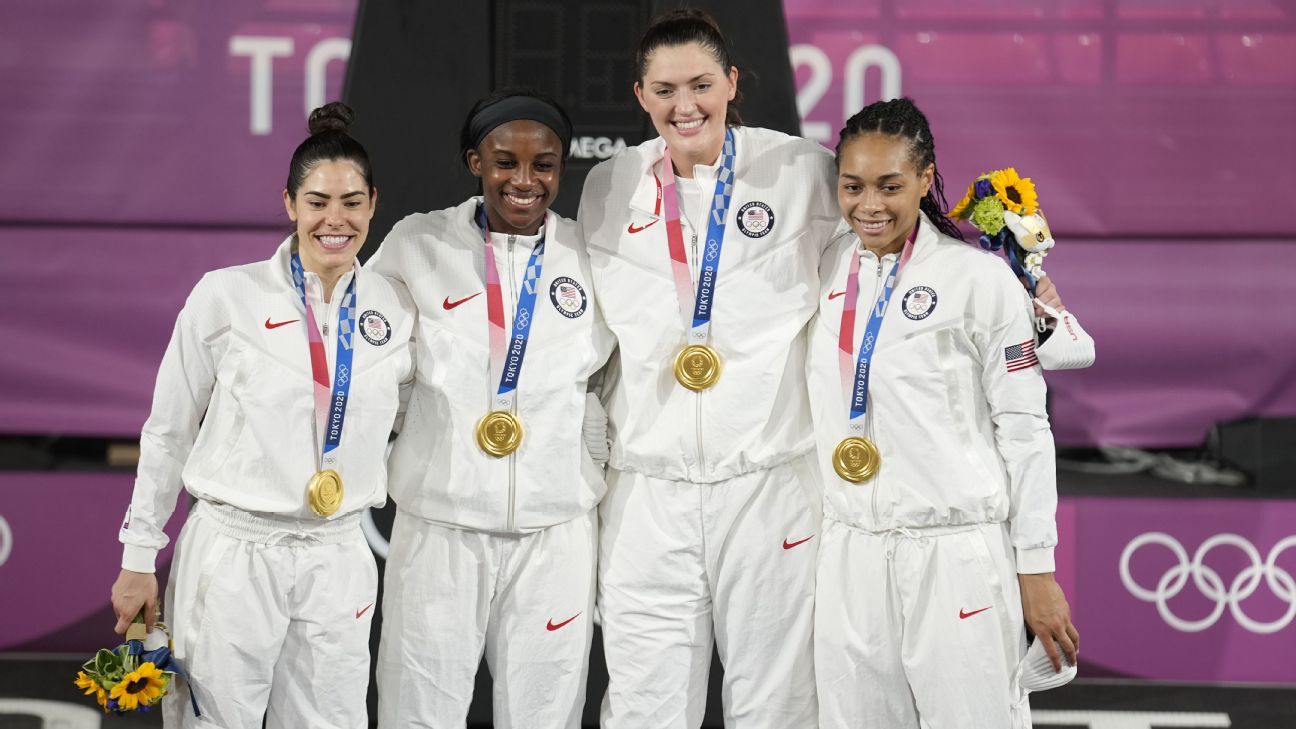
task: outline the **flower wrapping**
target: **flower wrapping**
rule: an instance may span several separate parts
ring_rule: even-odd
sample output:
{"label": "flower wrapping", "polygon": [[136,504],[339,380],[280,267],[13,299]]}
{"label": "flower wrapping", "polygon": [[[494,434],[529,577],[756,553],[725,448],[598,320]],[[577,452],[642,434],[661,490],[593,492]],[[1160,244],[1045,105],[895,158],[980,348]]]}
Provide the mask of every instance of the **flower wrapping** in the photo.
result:
{"label": "flower wrapping", "polygon": [[[165,625],[159,622],[152,632],[144,635],[142,613],[134,622],[125,642],[111,649],[101,649],[89,660],[85,662],[74,680],[75,685],[87,696],[93,696],[105,713],[123,714],[137,711],[148,712],[170,692],[177,676],[185,677],[183,669],[172,655],[169,634]],[[201,715],[191,691],[191,701],[196,717]]]}

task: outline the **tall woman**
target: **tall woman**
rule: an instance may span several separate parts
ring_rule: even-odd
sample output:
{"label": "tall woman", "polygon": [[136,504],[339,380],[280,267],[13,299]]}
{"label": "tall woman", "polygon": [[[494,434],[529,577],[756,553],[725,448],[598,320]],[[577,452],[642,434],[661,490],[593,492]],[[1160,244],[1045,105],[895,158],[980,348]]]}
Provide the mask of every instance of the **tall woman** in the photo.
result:
{"label": "tall woman", "polygon": [[166,605],[176,654],[186,667],[204,719],[195,719],[185,698],[167,698],[167,726],[278,727],[367,727],[368,641],[377,581],[375,561],[359,527],[362,511],[386,499],[385,445],[398,409],[398,389],[413,372],[409,345],[415,315],[404,288],[355,264],[378,199],[366,151],[346,133],[352,112],[336,102],[311,113],[310,136],[294,152],[282,201],[296,229],[269,260],[210,272],[197,284],[180,314],[158,375],[152,411],[142,431],[139,477],[119,536],[124,545],[123,568],[112,590],[119,633],[143,607],[151,627],[158,603],[154,564],[182,484],[197,501],[178,540]]}
{"label": "tall woman", "polygon": [[600,509],[600,608],[610,685],[601,710],[604,728],[697,727],[702,720],[713,639],[725,668],[724,709],[727,727],[813,727],[816,721],[811,643],[815,554],[819,524],[819,492],[805,383],[805,326],[816,309],[818,259],[838,220],[832,201],[832,158],[820,145],[773,131],[742,126],[732,106],[739,78],[724,38],[712,19],[698,10],[669,13],[649,27],[639,43],[634,93],[660,135],[595,167],[584,185],[579,217],[588,244],[602,310],[620,345],[603,382],[613,439],[608,495]]}
{"label": "tall woman", "polygon": [[481,184],[481,193],[452,208],[409,216],[394,228],[368,266],[406,281],[419,309],[418,374],[405,422],[390,459],[391,490],[398,507],[385,574],[382,639],[378,673],[380,727],[463,727],[483,650],[494,679],[494,726],[536,729],[580,726],[593,621],[596,506],[606,489],[595,455],[606,461],[603,417],[596,400],[592,447],[582,437],[589,376],[604,364],[613,343],[594,301],[588,261],[575,224],[548,211],[557,194],[572,131],[566,113],[549,99],[532,93],[501,92],[480,100],[467,116],[461,136],[462,159]]}
{"label": "tall woman", "polygon": [[907,99],[870,104],[848,121],[839,141],[837,200],[851,231],[836,238],[823,258],[817,322],[812,327],[810,362],[811,396],[825,496],[816,599],[815,662],[822,727],[1029,727],[1028,709],[1013,676],[1024,651],[1027,625],[1059,668],[1061,652],[1074,665],[1078,641],[1065,598],[1053,578],[1056,498],[1053,442],[1045,409],[1043,376],[1032,349],[1035,341],[1029,299],[1002,260],[961,241],[945,210],[932,133],[925,116]]}

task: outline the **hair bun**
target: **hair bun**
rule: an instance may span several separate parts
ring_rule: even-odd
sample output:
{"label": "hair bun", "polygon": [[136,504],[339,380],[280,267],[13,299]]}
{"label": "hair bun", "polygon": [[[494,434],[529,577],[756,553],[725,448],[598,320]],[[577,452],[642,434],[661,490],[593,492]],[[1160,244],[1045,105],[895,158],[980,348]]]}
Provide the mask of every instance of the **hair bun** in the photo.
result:
{"label": "hair bun", "polygon": [[315,135],[327,132],[334,132],[347,133],[354,118],[354,113],[350,107],[341,101],[334,101],[313,110],[308,118],[308,128],[311,135]]}

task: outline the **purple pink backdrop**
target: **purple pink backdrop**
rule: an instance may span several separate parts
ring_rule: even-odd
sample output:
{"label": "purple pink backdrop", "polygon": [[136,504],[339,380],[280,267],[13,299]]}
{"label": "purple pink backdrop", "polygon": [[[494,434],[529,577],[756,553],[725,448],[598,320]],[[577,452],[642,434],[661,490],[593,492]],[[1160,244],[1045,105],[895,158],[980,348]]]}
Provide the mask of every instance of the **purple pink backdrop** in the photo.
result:
{"label": "purple pink backdrop", "polygon": [[[1198,445],[1212,423],[1247,415],[1296,415],[1296,255],[1286,210],[1296,177],[1296,20],[1289,6],[1253,0],[1080,0],[1025,2],[785,0],[804,134],[831,144],[848,111],[884,96],[911,95],[929,112],[938,140],[938,159],[954,199],[980,171],[1010,164],[1034,178],[1060,244],[1048,262],[1067,302],[1098,341],[1099,363],[1088,371],[1051,375],[1056,435],[1060,444]],[[287,156],[301,137],[305,110],[340,93],[355,0],[109,3],[15,0],[5,13],[0,76],[8,100],[0,109],[0,285],[22,314],[1,319],[0,374],[10,384],[0,395],[0,432],[133,436],[146,416],[154,371],[179,306],[202,271],[269,256],[285,229],[279,197]]]}

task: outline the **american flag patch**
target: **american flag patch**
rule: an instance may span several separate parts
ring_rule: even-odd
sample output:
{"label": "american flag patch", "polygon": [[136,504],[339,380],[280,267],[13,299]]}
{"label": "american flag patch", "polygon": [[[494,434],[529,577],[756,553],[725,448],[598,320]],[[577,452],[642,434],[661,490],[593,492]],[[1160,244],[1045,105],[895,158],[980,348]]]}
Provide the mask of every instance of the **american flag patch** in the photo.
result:
{"label": "american flag patch", "polygon": [[1034,339],[1004,348],[1007,371],[1013,372],[1035,366],[1038,362],[1035,352],[1035,344]]}

